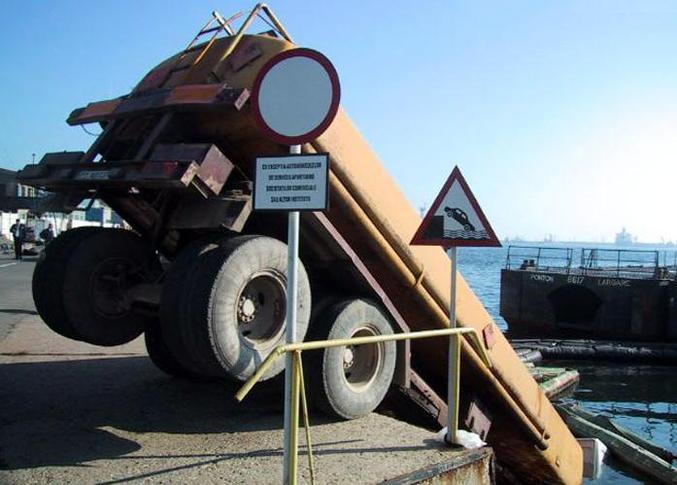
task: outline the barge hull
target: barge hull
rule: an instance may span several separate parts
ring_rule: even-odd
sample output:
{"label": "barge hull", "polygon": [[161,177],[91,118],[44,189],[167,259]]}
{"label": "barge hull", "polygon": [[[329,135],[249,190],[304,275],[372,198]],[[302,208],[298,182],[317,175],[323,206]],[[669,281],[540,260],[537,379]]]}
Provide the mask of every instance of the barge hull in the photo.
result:
{"label": "barge hull", "polygon": [[575,274],[562,272],[502,269],[501,277],[500,315],[508,322],[510,338],[588,338],[639,341],[677,341],[677,309],[675,305],[677,288],[674,282],[660,279],[633,279],[612,277],[608,275]]}

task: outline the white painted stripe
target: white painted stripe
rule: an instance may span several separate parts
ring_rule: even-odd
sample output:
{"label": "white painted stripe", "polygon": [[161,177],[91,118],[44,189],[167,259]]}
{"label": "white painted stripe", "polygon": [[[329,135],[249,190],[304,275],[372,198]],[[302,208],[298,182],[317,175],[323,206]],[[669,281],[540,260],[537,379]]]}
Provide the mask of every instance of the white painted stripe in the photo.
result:
{"label": "white painted stripe", "polygon": [[15,265],[18,263],[14,262],[12,263],[8,263],[0,265],[0,268],[2,268]]}

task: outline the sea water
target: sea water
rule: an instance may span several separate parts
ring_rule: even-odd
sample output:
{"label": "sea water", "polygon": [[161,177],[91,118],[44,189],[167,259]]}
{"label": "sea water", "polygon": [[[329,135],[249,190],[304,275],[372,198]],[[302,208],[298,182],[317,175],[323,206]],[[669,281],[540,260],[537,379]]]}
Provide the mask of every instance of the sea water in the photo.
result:
{"label": "sea water", "polygon": [[[540,365],[564,366],[577,369],[582,377],[573,398],[583,407],[595,413],[613,418],[615,422],[642,437],[677,454],[677,383],[676,368],[668,366],[629,365],[579,361],[549,362]],[[507,331],[507,325],[499,313],[500,291],[500,271],[507,263],[507,248],[458,248],[459,270],[502,330]],[[593,484],[651,483],[646,479],[610,456],[600,478],[586,481]],[[581,245],[567,245],[579,249]],[[605,245],[609,249],[617,249],[611,245]],[[633,249],[655,249],[642,247]],[[557,247],[567,247],[558,243]]]}

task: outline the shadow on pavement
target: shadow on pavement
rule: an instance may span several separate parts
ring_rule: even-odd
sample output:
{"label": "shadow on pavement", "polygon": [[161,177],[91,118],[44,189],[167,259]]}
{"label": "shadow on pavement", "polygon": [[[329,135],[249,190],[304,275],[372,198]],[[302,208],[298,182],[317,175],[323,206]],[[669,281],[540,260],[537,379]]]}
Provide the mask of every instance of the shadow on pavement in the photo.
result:
{"label": "shadow on pavement", "polygon": [[12,363],[0,365],[0,469],[10,470],[55,465],[80,465],[91,460],[117,458],[141,448],[135,441],[120,437],[103,428],[136,432],[183,434],[270,430],[281,428],[282,393],[279,385],[257,386],[244,403],[237,403],[233,397],[237,387],[223,382],[188,382],[168,377],[158,371],[145,356],[48,362]]}
{"label": "shadow on pavement", "polygon": [[0,309],[0,313],[13,314],[39,315],[38,314],[38,312],[33,310],[17,309]]}

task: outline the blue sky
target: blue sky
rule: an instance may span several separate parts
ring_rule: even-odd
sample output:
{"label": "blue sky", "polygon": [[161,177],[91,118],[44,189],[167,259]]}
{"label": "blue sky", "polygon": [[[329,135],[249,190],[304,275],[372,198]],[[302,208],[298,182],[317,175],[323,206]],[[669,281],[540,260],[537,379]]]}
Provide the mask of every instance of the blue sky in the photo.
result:
{"label": "blue sky", "polygon": [[[610,241],[623,225],[643,241],[677,240],[677,218],[673,217],[677,170],[677,1],[550,1],[536,0],[505,2],[280,1],[270,3],[300,45],[322,50],[335,64],[342,81],[343,105],[417,208],[430,204],[454,165],[458,164],[499,236],[539,239],[549,233],[566,240]],[[184,47],[215,7],[226,15],[253,6],[253,2],[167,1],[72,1],[50,2],[4,0],[0,20],[0,167],[16,168],[47,151],[85,149],[93,140],[78,127],[68,127],[64,120],[73,108],[128,92],[151,66]]]}

